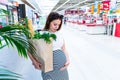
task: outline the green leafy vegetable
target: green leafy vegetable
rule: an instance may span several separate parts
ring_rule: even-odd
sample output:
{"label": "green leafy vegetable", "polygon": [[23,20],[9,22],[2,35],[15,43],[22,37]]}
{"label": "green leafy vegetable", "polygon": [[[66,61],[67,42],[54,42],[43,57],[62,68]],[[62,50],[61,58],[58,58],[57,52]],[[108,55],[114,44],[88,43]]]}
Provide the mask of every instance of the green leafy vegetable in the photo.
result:
{"label": "green leafy vegetable", "polygon": [[33,39],[43,39],[47,42],[45,43],[51,43],[52,38],[54,40],[56,40],[56,35],[48,32],[45,32],[41,34],[41,33],[36,31],[34,35]]}

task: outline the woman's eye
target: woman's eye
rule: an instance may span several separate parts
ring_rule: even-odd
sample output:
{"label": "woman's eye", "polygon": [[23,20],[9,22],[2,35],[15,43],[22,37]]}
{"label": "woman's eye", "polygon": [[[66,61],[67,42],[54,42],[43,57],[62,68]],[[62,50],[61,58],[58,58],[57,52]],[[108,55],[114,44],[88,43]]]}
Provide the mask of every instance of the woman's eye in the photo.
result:
{"label": "woman's eye", "polygon": [[57,26],[57,24],[54,24],[54,26]]}

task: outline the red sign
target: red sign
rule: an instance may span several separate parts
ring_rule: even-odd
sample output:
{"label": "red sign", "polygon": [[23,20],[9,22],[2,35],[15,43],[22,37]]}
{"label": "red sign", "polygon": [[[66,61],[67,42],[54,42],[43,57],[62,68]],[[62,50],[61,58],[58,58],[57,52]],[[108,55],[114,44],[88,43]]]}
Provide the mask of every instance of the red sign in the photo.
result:
{"label": "red sign", "polygon": [[110,1],[105,1],[101,2],[103,3],[103,10],[108,11],[110,8]]}
{"label": "red sign", "polygon": [[116,37],[120,37],[120,23],[118,23],[116,24],[115,35]]}
{"label": "red sign", "polygon": [[84,13],[84,11],[82,10],[67,10],[66,9],[65,14],[77,14]]}

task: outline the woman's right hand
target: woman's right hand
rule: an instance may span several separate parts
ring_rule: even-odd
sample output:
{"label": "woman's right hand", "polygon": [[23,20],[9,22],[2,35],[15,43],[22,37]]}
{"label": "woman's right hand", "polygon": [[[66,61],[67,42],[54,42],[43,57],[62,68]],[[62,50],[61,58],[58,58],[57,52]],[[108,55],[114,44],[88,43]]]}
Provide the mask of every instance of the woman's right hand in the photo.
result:
{"label": "woman's right hand", "polygon": [[32,62],[33,66],[34,64],[35,69],[39,69],[40,71],[41,67],[41,63],[35,60],[33,61]]}

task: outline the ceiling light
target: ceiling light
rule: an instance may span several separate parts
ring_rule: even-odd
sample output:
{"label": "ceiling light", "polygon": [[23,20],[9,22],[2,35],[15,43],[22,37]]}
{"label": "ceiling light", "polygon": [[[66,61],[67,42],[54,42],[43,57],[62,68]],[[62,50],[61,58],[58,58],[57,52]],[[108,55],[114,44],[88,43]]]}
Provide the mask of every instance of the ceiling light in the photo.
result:
{"label": "ceiling light", "polygon": [[63,6],[71,0],[68,0],[65,2],[56,9],[53,11],[56,11]]}

